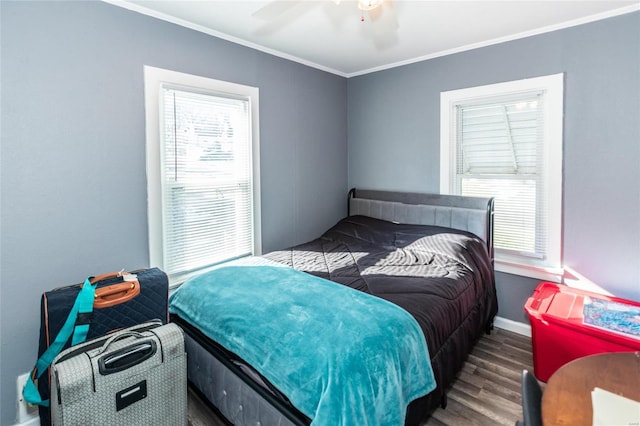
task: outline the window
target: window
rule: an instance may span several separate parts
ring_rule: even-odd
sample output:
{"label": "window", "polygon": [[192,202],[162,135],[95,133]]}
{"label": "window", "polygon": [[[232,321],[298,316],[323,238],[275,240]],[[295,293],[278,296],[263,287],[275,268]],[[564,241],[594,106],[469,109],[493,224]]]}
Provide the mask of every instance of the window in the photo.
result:
{"label": "window", "polygon": [[149,241],[151,265],[160,267],[168,274],[172,285],[181,282],[191,274],[231,259],[260,253],[260,225],[258,125],[258,89],[201,77],[149,67],[145,67]]}
{"label": "window", "polygon": [[441,193],[495,198],[495,234],[496,270],[537,278],[558,281],[561,271],[562,139],[563,101],[563,74],[542,77],[451,91],[441,93]]}

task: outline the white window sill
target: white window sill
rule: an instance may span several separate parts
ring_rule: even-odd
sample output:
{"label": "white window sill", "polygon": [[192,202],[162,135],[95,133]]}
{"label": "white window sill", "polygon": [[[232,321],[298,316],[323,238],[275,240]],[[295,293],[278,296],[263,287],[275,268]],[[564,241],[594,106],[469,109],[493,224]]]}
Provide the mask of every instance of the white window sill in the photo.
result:
{"label": "white window sill", "polygon": [[563,282],[564,268],[551,268],[529,265],[520,264],[503,260],[497,259],[495,261],[495,271],[517,275],[551,282],[559,283]]}

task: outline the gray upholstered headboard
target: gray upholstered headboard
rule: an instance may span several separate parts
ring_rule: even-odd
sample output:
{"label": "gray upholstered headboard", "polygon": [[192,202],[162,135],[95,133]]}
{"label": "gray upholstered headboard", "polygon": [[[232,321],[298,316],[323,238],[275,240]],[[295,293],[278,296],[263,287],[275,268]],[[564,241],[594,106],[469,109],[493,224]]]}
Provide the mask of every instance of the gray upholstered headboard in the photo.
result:
{"label": "gray upholstered headboard", "polygon": [[462,230],[474,233],[486,242],[490,257],[494,259],[493,244],[493,220],[494,198],[466,197],[462,196],[367,190],[353,188],[349,192],[349,215],[363,215],[393,222],[409,224],[434,225]]}

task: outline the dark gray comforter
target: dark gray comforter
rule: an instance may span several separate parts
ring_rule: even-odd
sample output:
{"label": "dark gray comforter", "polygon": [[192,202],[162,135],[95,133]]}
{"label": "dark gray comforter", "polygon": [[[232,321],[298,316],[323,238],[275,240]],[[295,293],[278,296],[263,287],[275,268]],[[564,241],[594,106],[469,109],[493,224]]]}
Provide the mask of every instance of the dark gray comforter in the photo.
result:
{"label": "dark gray comforter", "polygon": [[477,339],[490,326],[497,311],[497,304],[493,269],[484,241],[470,233],[433,226],[396,224],[363,216],[351,216],[342,220],[316,240],[287,249],[270,253],[264,257],[377,296],[399,305],[414,316],[423,331],[426,338],[437,383],[437,389],[411,406],[407,420],[411,423],[417,422],[437,407]]}

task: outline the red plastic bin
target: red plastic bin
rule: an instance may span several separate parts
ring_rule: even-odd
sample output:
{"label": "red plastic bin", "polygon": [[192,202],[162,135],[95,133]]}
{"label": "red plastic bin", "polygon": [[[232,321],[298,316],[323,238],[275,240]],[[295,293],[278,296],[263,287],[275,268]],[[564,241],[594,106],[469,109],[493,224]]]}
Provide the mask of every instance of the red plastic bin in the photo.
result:
{"label": "red plastic bin", "polygon": [[588,303],[594,299],[602,301],[615,302],[632,307],[640,308],[640,303],[619,298],[581,290],[563,285],[547,282],[543,282],[538,285],[533,294],[526,302],[525,307],[531,321],[534,374],[540,380],[546,382],[557,369],[574,359],[593,354],[609,352],[627,352],[640,350],[640,336],[607,330],[583,322],[583,310],[586,298]]}

